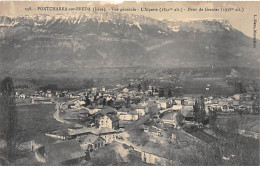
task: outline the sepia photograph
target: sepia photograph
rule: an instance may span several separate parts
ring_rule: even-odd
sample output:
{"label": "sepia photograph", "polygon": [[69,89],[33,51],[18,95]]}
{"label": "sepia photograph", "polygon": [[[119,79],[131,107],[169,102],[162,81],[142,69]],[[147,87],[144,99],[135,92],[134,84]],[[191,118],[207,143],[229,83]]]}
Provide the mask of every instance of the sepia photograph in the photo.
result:
{"label": "sepia photograph", "polygon": [[15,1],[0,1],[0,166],[260,166],[259,136],[260,130],[260,101],[259,97],[260,81],[260,34],[259,29],[260,1],[132,1]]}

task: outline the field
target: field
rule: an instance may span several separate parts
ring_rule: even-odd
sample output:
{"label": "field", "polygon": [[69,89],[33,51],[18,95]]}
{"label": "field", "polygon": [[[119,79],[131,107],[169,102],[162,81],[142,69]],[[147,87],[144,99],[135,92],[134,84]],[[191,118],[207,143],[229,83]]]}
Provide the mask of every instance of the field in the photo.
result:
{"label": "field", "polygon": [[19,125],[22,130],[22,135],[23,141],[29,141],[33,139],[42,141],[46,139],[45,133],[51,131],[57,130],[60,129],[65,129],[63,128],[67,126],[64,124],[60,123],[53,118],[53,115],[55,111],[55,104],[36,104],[32,105],[27,105],[17,106],[18,122]]}
{"label": "field", "polygon": [[53,131],[60,129],[63,129],[68,126],[57,121],[53,118],[53,115],[55,111],[55,104],[29,104],[25,105],[18,105],[16,106],[18,122],[19,130],[18,134],[19,136],[19,143],[23,143],[21,144],[23,148],[19,148],[19,150],[17,153],[17,159],[14,165],[41,165],[36,160],[34,156],[34,153],[29,150],[31,140],[35,140],[39,143],[44,144],[50,144],[54,142],[55,140],[45,135],[46,132]]}

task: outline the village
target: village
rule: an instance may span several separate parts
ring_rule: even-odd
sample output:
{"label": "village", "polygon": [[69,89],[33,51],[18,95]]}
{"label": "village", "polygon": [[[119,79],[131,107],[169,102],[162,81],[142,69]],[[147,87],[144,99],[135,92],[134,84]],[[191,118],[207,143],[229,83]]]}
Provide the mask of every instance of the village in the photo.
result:
{"label": "village", "polygon": [[[117,84],[114,88],[98,87],[94,87],[78,91],[38,90],[30,94],[17,91],[16,94],[17,99],[23,104],[54,104],[56,109],[52,117],[59,123],[66,124],[70,126],[61,130],[49,131],[44,134],[48,137],[54,138],[56,140],[53,144],[45,145],[36,141],[38,140],[31,140],[30,149],[34,152],[36,160],[42,164],[65,165],[95,165],[93,161],[103,160],[116,160],[106,157],[105,159],[102,155],[112,150],[121,156],[123,162],[127,164],[132,164],[127,157],[131,156],[138,165],[181,165],[178,159],[184,152],[188,152],[200,145],[207,146],[219,138],[213,131],[210,122],[213,113],[218,117],[216,121],[216,126],[224,131],[227,131],[226,124],[227,117],[259,114],[259,108],[254,104],[258,98],[256,94],[251,92],[239,94],[235,94],[228,97],[221,97],[190,95],[175,96],[169,91],[162,90],[159,86],[155,86],[149,85],[146,90],[141,84],[134,87],[130,84],[126,85]],[[255,139],[259,139],[259,130],[253,125],[254,130],[242,128],[249,125],[240,123],[238,129],[238,134]],[[195,112],[195,105],[203,106],[205,114],[201,119]],[[229,159],[229,157],[222,156],[223,161]],[[196,132],[190,132],[190,128],[196,129]],[[206,85],[206,90],[211,86]],[[27,103],[22,101],[27,99]]]}

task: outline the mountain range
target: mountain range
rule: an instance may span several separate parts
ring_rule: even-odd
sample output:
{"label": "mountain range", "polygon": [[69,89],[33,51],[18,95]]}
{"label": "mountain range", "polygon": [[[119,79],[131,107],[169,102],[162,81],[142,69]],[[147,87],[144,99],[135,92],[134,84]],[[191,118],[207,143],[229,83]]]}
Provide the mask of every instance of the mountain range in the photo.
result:
{"label": "mountain range", "polygon": [[14,17],[0,16],[0,71],[4,74],[21,74],[25,72],[29,72],[46,73],[50,74],[54,73],[58,74],[67,71],[77,72],[94,71],[99,68],[139,67],[174,68],[219,67],[243,67],[258,68],[259,64],[259,50],[252,47],[253,40],[234,28],[226,19],[200,19],[168,21],[169,20],[157,20],[152,18],[136,15],[117,13],[100,13],[78,14],[70,13],[72,14],[56,15],[53,16],[44,14]]}

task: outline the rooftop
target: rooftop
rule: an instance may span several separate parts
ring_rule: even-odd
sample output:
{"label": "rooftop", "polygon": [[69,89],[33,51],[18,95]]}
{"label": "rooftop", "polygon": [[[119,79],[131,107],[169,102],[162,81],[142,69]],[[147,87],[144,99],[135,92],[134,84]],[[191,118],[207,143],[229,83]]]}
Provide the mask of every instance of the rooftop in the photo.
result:
{"label": "rooftop", "polygon": [[59,163],[67,161],[73,159],[79,158],[85,156],[85,152],[81,149],[79,142],[76,140],[67,140],[69,141],[60,142],[52,144],[47,145],[46,148],[47,160],[52,162],[55,163]]}
{"label": "rooftop", "polygon": [[89,134],[85,136],[84,136],[81,138],[80,139],[81,142],[87,142],[92,144],[100,137],[98,135],[94,134]]}

